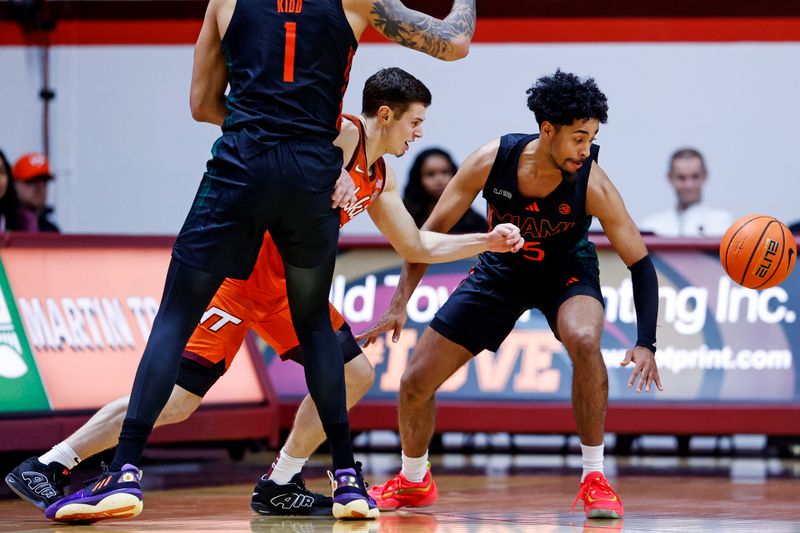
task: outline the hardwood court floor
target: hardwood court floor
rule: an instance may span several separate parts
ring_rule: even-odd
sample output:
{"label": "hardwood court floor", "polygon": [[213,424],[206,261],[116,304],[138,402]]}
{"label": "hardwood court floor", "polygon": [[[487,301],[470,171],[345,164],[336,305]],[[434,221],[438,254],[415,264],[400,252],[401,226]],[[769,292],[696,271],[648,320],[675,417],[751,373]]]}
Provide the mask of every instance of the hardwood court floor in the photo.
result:
{"label": "hardwood court floor", "polygon": [[[48,521],[35,509],[21,500],[0,500],[0,531],[96,533],[104,532],[209,531],[281,533],[366,532],[404,533],[501,533],[523,531],[555,533],[628,531],[633,532],[800,532],[800,482],[792,479],[770,479],[755,483],[734,483],[727,479],[698,477],[624,477],[614,483],[626,505],[625,520],[587,520],[579,513],[568,513],[575,491],[575,476],[525,475],[446,475],[437,476],[441,496],[436,505],[418,512],[384,513],[377,522],[347,522],[330,519],[278,519],[255,516],[248,507],[251,484],[205,488],[147,492],[144,513],[134,520],[108,521],[89,526],[60,525]],[[317,477],[309,482],[311,490],[326,491],[326,481]]]}

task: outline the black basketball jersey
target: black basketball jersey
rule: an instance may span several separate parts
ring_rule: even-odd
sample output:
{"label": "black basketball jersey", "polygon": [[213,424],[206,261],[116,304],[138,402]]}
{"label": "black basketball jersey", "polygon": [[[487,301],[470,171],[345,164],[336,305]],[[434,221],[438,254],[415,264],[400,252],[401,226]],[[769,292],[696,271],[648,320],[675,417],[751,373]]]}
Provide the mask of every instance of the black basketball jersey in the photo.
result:
{"label": "black basketball jersey", "polygon": [[332,140],[337,136],[343,97],[349,78],[351,62],[358,44],[345,15],[341,0],[237,0],[230,24],[222,41],[222,49],[226,60],[230,90],[227,96],[228,115],[223,126],[223,132],[246,131],[259,141],[268,142],[295,139],[313,140],[317,139]]}
{"label": "black basketball jersey", "polygon": [[518,165],[521,154],[528,144],[538,138],[538,134],[509,134],[502,137],[497,155],[483,190],[483,195],[488,204],[488,217],[490,229],[501,223],[512,223],[519,227],[525,242],[524,248],[515,254],[487,252],[480,255],[481,263],[487,267],[508,271],[509,266],[516,272],[542,273],[558,267],[568,260],[581,259],[597,261],[594,245],[586,239],[592,218],[586,214],[586,192],[592,161],[597,161],[599,146],[592,144],[590,151],[590,157],[572,180],[564,180],[547,196],[539,198],[521,196],[518,186]]}

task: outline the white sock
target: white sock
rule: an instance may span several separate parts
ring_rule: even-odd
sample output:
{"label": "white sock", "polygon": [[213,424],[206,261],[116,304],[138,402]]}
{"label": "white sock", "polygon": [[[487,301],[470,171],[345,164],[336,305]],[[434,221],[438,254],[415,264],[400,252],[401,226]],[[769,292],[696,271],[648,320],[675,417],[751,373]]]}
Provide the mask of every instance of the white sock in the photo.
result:
{"label": "white sock", "polygon": [[282,449],[272,466],[272,470],[268,479],[282,485],[288,483],[294,475],[300,473],[303,467],[309,458],[296,458],[289,455]]}
{"label": "white sock", "polygon": [[425,476],[427,470],[428,456],[427,450],[423,456],[414,458],[406,456],[405,453],[402,453],[402,467],[401,472],[408,481],[415,482],[422,482]]}
{"label": "white sock", "polygon": [[581,481],[583,481],[590,472],[598,472],[603,473],[603,466],[604,444],[597,446],[589,446],[581,444],[583,471]]}
{"label": "white sock", "polygon": [[51,450],[42,455],[39,459],[40,462],[46,465],[55,462],[60,464],[69,470],[72,470],[81,460],[75,451],[65,442],[61,442],[53,447]]}

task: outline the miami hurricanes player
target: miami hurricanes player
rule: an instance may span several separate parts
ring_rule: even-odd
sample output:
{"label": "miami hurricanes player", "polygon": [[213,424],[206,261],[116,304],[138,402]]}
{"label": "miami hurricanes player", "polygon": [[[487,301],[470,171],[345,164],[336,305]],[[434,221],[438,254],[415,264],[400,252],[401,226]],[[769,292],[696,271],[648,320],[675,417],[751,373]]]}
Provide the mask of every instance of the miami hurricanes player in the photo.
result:
{"label": "miami hurricanes player", "polygon": [[[623,503],[605,477],[603,467],[605,421],[608,399],[608,378],[600,347],[604,315],[597,253],[587,234],[593,215],[599,219],[614,249],[631,272],[638,338],[621,364],[635,366],[628,383],[639,392],[662,388],[655,359],[658,306],[658,278],[648,251],[615,186],[597,162],[599,146],[592,144],[601,124],[607,121],[608,101],[594,80],[560,71],[540,78],[528,90],[528,105],[539,127],[540,134],[509,134],[488,143],[469,156],[448,185],[423,228],[434,231],[446,231],[456,223],[479,193],[487,200],[490,224],[514,221],[527,241],[518,255],[482,253],[473,269],[440,309],[419,339],[401,380],[398,411],[402,454],[402,471],[382,485],[373,486],[369,491],[382,510],[432,505],[439,495],[428,465],[428,444],[434,431],[435,392],[455,371],[485,349],[496,352],[523,312],[533,307],[541,311],[555,336],[563,343],[573,367],[572,406],[581,445],[583,472],[574,506],[582,502],[587,518],[623,518]],[[383,331],[395,330],[395,340],[405,320],[405,304],[425,271],[425,265],[405,264],[392,303],[378,323],[360,336],[370,343]]]}
{"label": "miami hurricanes player", "polygon": [[[448,235],[419,230],[403,205],[393,171],[383,160],[383,154],[403,155],[413,141],[422,136],[422,125],[432,96],[423,83],[399,68],[386,68],[371,76],[364,85],[361,117],[343,114],[340,134],[334,143],[343,150],[346,168],[356,187],[356,200],[340,211],[342,225],[366,210],[382,233],[405,260],[416,262],[446,262],[476,255],[485,251],[517,252],[524,243],[516,226],[502,223],[486,234]],[[186,347],[176,384],[156,426],[181,422],[197,409],[204,395],[226,371],[251,327],[284,358],[302,362],[302,356],[289,312],[283,266],[279,252],[267,232],[253,274],[246,280],[225,279]],[[4,478],[16,494],[45,511],[48,518],[63,522],[90,521],[131,516],[123,509],[107,496],[92,507],[71,504],[72,496],[63,498],[69,471],[80,461],[115,445],[128,404],[127,395],[104,406],[80,429],[40,457],[29,458]],[[310,455],[326,438],[313,401],[306,395],[297,413],[294,427],[271,469],[256,483],[251,502],[252,509],[263,515],[331,515],[364,518],[328,497],[307,490],[299,473]],[[374,372],[344,319],[331,304],[329,313],[344,355],[348,410],[370,389]],[[377,507],[369,511],[368,518],[377,516]]]}

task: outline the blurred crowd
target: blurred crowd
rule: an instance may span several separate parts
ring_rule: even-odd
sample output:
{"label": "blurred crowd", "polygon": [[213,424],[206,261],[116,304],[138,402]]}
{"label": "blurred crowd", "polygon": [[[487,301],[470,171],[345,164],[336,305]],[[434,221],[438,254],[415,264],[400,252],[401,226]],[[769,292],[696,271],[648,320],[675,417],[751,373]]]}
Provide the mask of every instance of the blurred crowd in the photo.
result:
{"label": "blurred crowd", "polygon": [[[734,216],[728,211],[711,205],[707,202],[703,191],[709,179],[709,171],[703,154],[697,148],[685,147],[676,150],[669,158],[666,177],[675,194],[673,205],[657,211],[644,218],[639,225],[641,232],[668,237],[721,237],[734,221]],[[12,165],[0,149],[0,231],[59,232],[59,228],[52,219],[53,209],[47,203],[48,184],[54,179],[47,156],[33,151],[23,155]],[[449,152],[442,148],[432,147],[419,153],[411,166],[403,197],[404,202],[419,228],[425,222],[449,182],[456,174],[459,167]],[[487,219],[472,207],[459,221],[449,233],[466,233],[487,231]],[[800,220],[790,226],[794,233],[800,233]]]}

